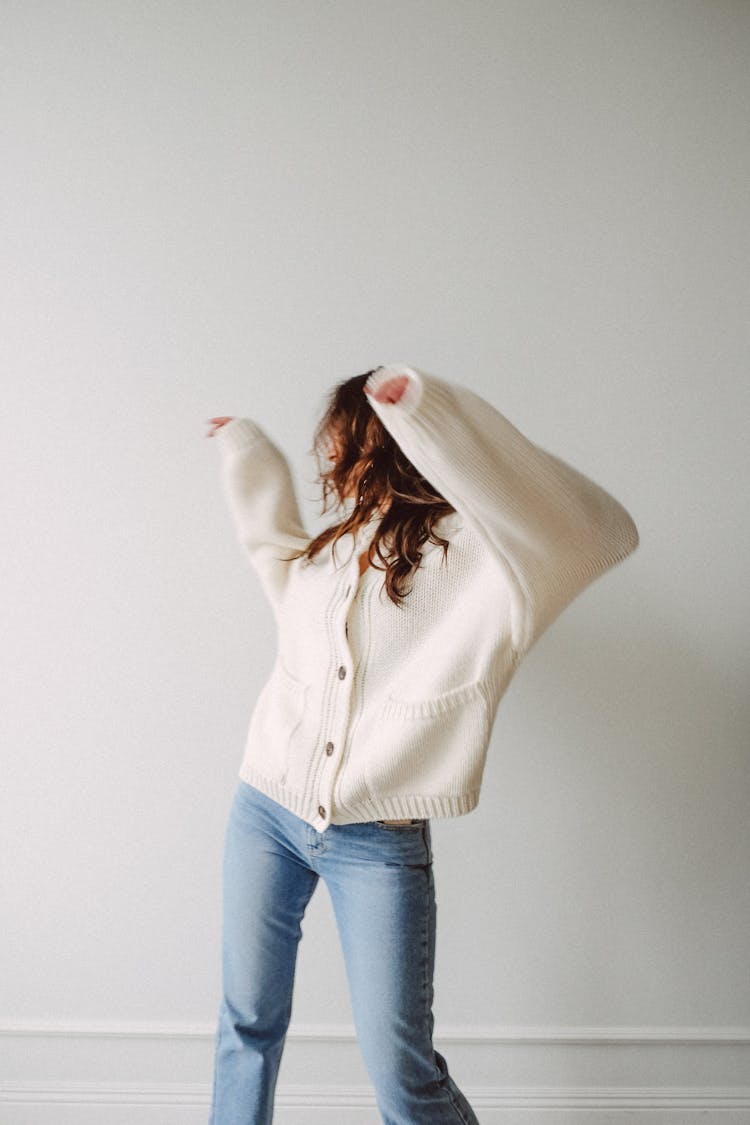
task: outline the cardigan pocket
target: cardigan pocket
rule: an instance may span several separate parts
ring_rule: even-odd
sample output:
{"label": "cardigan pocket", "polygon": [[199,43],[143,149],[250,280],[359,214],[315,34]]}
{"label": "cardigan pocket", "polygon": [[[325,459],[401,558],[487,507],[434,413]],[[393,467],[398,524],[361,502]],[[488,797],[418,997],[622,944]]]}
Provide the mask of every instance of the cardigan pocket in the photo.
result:
{"label": "cardigan pocket", "polygon": [[366,765],[366,784],[372,796],[458,796],[479,788],[491,729],[493,688],[491,681],[477,679],[429,698],[409,699],[390,693],[380,711],[375,745]]}
{"label": "cardigan pocket", "polygon": [[407,718],[427,718],[447,715],[456,708],[476,702],[486,702],[488,686],[485,681],[472,681],[435,696],[421,699],[408,699],[399,697],[390,693],[383,708],[384,717]]}
{"label": "cardigan pocket", "polygon": [[290,746],[305,717],[308,689],[308,685],[300,681],[287,670],[279,659],[269,679],[261,690],[251,720],[248,735],[248,755],[253,766],[261,775],[284,783],[287,772]]}

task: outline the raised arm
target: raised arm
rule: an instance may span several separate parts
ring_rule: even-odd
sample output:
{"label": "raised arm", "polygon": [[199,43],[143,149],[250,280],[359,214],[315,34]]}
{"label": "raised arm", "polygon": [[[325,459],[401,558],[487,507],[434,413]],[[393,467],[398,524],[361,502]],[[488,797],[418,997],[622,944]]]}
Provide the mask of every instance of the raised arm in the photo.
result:
{"label": "raised arm", "polygon": [[526,651],[563,610],[590,582],[633,552],[640,541],[634,519],[614,497],[582,473],[529,440],[500,412],[474,392],[403,364],[392,364],[375,371],[365,386],[373,408],[404,453],[444,497],[461,513],[494,553],[512,589],[512,644],[519,654]]}
{"label": "raised arm", "polygon": [[283,561],[290,551],[299,550],[309,543],[309,537],[302,524],[290,470],[284,455],[255,422],[246,418],[233,418],[218,429],[215,435],[222,458],[222,485],[239,540],[259,576],[265,592],[275,610],[282,598],[288,574],[288,563]]}

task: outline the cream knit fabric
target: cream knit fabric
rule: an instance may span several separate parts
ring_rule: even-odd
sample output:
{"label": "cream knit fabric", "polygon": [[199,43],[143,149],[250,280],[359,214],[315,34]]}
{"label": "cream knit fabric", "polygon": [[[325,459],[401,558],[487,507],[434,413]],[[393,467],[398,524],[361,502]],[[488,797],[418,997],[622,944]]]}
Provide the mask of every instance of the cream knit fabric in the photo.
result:
{"label": "cream knit fabric", "polygon": [[464,387],[399,363],[378,369],[367,382],[372,389],[397,373],[409,377],[405,394],[396,404],[370,403],[407,457],[456,510],[435,526],[451,543],[444,561],[442,548],[427,543],[404,604],[395,607],[383,589],[383,571],[370,567],[360,578],[358,559],[375,532],[376,522],[342,541],[350,550],[323,551],[312,561],[284,561],[288,551],[308,544],[286,458],[255,422],[239,417],[221,427],[215,436],[221,451],[223,487],[240,541],[260,579],[277,621],[278,645],[274,667],[254,706],[239,775],[321,832],[329,825],[380,819],[450,817],[468,813],[477,805],[489,740],[498,705],[525,653],[573,599],[600,575],[635,551],[640,538],[631,516],[613,496],[565,462],[531,442],[488,402]]}

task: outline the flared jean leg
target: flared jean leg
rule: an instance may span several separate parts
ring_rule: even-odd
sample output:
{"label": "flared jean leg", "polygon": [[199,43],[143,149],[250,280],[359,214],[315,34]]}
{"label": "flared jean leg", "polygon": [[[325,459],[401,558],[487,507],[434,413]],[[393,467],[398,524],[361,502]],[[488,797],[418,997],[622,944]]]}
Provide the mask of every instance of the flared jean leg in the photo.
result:
{"label": "flared jean leg", "polygon": [[320,878],[287,842],[282,825],[271,814],[273,805],[250,805],[239,791],[232,806],[226,833],[223,868],[222,961],[222,992],[215,1043],[214,1076],[210,1125],[271,1125],[275,1088],[291,1010],[296,961],[303,914]]}
{"label": "flared jean leg", "polygon": [[320,869],[331,895],[344,957],[358,1039],[368,1073],[375,1088],[378,1107],[385,1125],[479,1125],[478,1119],[451,1076],[445,1058],[433,1048],[433,980],[435,960],[437,913],[429,820],[406,827],[386,827],[380,822],[347,826],[347,848],[337,855],[336,832]]}

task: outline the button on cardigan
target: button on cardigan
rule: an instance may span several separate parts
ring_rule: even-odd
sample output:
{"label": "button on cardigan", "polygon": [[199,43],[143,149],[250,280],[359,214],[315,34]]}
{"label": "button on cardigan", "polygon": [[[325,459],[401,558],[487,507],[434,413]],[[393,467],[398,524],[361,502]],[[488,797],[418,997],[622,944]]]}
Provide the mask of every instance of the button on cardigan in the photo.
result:
{"label": "button on cardigan", "polygon": [[443,818],[467,814],[477,806],[491,732],[500,701],[528,649],[590,583],[633,552],[640,541],[634,520],[619,501],[581,472],[531,441],[486,400],[465,387],[403,364],[390,364],[369,375],[368,386],[372,391],[393,375],[407,375],[406,391],[396,404],[367,400],[407,457],[456,510],[439,520],[434,529],[449,541],[448,553],[427,541],[409,593],[399,607],[385,593],[382,570],[369,566],[360,577],[359,560],[376,530],[378,517],[311,560],[288,558],[311,541],[300,516],[288,462],[255,421],[237,417],[215,432],[222,464],[222,486],[238,536],[275,614],[278,641],[274,666],[254,705],[238,775],[321,832],[329,825],[382,819]]}

